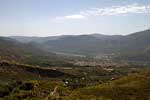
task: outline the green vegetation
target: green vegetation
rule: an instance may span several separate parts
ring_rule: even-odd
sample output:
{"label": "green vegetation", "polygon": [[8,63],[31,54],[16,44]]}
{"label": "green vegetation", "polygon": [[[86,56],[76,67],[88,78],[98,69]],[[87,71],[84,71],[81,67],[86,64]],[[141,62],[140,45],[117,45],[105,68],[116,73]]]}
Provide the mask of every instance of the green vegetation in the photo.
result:
{"label": "green vegetation", "polygon": [[92,100],[90,99],[95,100],[150,100],[150,71],[145,71],[137,74],[131,75],[130,75],[114,81],[112,81],[99,85],[88,87],[83,88],[72,92],[67,99],[68,100]]}
{"label": "green vegetation", "polygon": [[20,81],[15,81],[5,84],[7,83],[1,83],[0,86],[0,93],[2,98],[0,100],[46,100],[44,99],[51,100],[55,100],[56,98],[62,100],[92,100],[90,99],[95,100],[150,100],[150,85],[149,87],[150,81],[149,82],[150,76],[150,71],[143,71],[143,72],[126,76],[117,80],[107,82],[99,85],[91,86],[87,86],[82,88],[72,89],[69,87],[64,85],[62,81],[54,80],[40,80]]}
{"label": "green vegetation", "polygon": [[[110,70],[110,66],[109,68],[105,67],[103,68],[97,67],[91,68],[93,67],[85,67],[79,68],[81,67],[66,69],[61,69],[55,70],[44,68],[35,67],[27,65],[12,63],[8,62],[5,61],[0,63],[0,100],[150,100],[150,86],[149,88],[150,80],[150,71],[143,71],[139,73],[138,66],[136,70],[131,67],[111,67],[115,70]],[[55,75],[59,75],[54,77],[52,73],[55,73]],[[60,78],[59,73],[61,73],[61,77]],[[134,73],[132,74],[127,75],[129,73]],[[142,67],[146,70],[147,68]],[[45,73],[44,75],[41,73]]]}

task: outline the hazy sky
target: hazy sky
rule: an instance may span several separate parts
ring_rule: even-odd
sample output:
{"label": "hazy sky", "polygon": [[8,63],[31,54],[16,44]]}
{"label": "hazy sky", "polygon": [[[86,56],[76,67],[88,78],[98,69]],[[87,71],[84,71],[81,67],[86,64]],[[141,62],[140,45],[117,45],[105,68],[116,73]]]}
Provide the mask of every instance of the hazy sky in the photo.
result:
{"label": "hazy sky", "polygon": [[111,35],[114,34],[127,34],[138,31],[143,30],[150,28],[150,0],[0,0],[0,35],[7,36],[13,35],[26,36],[49,36],[69,34],[83,34],[98,33]]}

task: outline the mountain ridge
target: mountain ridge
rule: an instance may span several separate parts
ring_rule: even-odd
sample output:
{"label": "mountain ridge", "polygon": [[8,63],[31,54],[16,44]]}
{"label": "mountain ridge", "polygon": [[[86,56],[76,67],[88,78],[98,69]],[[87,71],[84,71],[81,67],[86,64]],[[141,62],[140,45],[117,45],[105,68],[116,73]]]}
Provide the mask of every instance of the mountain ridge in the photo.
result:
{"label": "mountain ridge", "polygon": [[47,52],[58,52],[64,54],[74,54],[79,55],[90,56],[94,57],[98,55],[109,56],[111,55],[111,58],[116,58],[116,59],[120,58],[125,59],[131,58],[134,60],[140,59],[141,60],[149,60],[150,58],[149,52],[150,36],[150,29],[138,32],[137,32],[127,35],[106,35],[100,34],[94,33],[96,34],[92,34],[86,35],[88,34],[82,35],[67,35],[48,37],[8,37],[11,38],[22,43],[29,44],[41,49],[45,50]]}

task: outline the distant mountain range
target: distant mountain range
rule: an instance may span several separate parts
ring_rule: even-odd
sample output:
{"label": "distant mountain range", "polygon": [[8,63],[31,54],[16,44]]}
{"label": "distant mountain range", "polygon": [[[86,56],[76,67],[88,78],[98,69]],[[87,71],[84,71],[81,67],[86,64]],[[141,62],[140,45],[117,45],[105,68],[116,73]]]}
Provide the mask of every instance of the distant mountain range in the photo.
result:
{"label": "distant mountain range", "polygon": [[150,30],[146,30],[138,32],[128,35],[124,36],[120,35],[104,35],[100,34],[82,35],[75,35],[77,36],[71,35],[58,36],[48,37],[26,37],[18,36],[4,37],[0,37],[0,58],[7,59],[15,60],[16,59],[20,61],[30,62],[34,63],[36,58],[36,62],[40,61],[40,63],[44,63],[47,64],[47,59],[52,60],[53,60],[61,57],[57,57],[57,55],[74,56],[85,56],[101,58],[108,58],[117,59],[142,61],[146,61],[150,60]]}
{"label": "distant mountain range", "polygon": [[46,37],[19,37],[21,36],[9,37],[23,43],[28,43],[33,45],[44,49],[47,51],[64,53],[68,54],[72,54],[90,56],[110,56],[110,55],[114,57],[128,59],[145,60],[149,59],[150,55],[150,30],[146,30],[138,32],[132,34],[123,36],[121,35],[104,35],[100,34],[82,35],[73,35]]}

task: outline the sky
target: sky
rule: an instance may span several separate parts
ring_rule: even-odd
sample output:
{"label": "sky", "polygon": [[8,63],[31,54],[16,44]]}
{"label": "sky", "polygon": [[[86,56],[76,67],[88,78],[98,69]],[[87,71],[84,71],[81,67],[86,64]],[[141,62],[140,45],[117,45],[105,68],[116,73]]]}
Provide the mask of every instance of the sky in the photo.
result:
{"label": "sky", "polygon": [[0,0],[0,36],[48,36],[67,35],[71,35],[90,34],[97,33],[109,35],[124,35],[143,30],[148,29],[150,28],[150,0]]}

